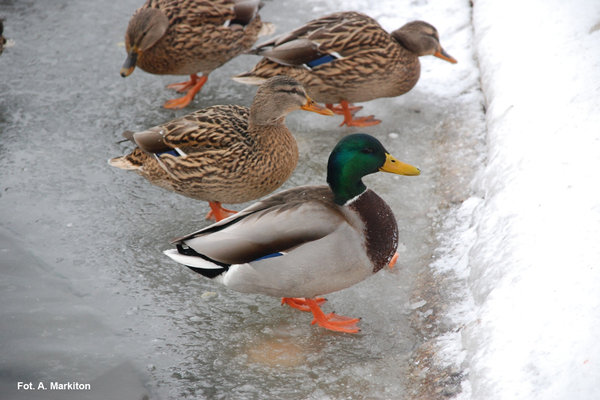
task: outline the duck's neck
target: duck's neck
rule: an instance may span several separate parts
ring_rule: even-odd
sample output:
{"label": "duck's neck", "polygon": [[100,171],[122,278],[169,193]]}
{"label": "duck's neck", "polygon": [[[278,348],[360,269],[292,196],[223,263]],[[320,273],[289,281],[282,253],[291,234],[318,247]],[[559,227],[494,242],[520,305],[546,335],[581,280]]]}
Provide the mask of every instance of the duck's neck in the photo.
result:
{"label": "duck's neck", "polygon": [[249,123],[250,127],[262,127],[269,126],[274,127],[285,126],[285,116],[274,117],[265,113],[257,112],[250,108]]}
{"label": "duck's neck", "polygon": [[248,128],[247,132],[248,136],[254,144],[256,152],[259,148],[263,152],[273,152],[276,147],[280,153],[283,152],[290,155],[296,154],[297,160],[297,145],[291,133],[285,125],[285,115],[278,118],[270,117],[265,113],[258,112],[252,107],[249,112]]}
{"label": "duck's neck", "polygon": [[330,165],[328,169],[328,176],[327,181],[334,194],[334,202],[339,205],[344,205],[353,200],[366,191],[367,188],[360,178],[354,177],[351,169],[345,168],[340,168],[334,165]]}
{"label": "duck's neck", "polygon": [[275,126],[284,125],[286,113],[282,113],[282,111],[278,104],[273,104],[273,99],[262,92],[256,95],[250,108],[249,113],[249,122],[251,126]]}
{"label": "duck's neck", "polygon": [[252,111],[250,111],[250,117],[248,121],[250,127],[278,127],[285,126],[285,116],[277,118],[262,118],[252,115]]}
{"label": "duck's neck", "polygon": [[250,113],[247,135],[252,148],[252,157],[263,158],[261,162],[268,160],[269,167],[269,180],[273,181],[277,181],[281,184],[287,180],[295,168],[299,157],[298,146],[295,139],[290,131],[285,125],[285,115],[277,119],[268,120],[264,120],[253,118],[252,109]]}
{"label": "duck's neck", "polygon": [[334,200],[336,204],[341,205],[347,205],[355,200],[367,190],[367,187],[360,181],[355,184],[351,186],[341,186],[343,187],[332,185],[330,182],[330,186],[334,194]]}
{"label": "duck's neck", "polygon": [[265,151],[272,152],[275,147],[282,146],[286,148],[286,151],[293,151],[297,152],[297,145],[293,136],[289,130],[285,125],[285,116],[278,118],[280,119],[266,120],[252,118],[252,113],[251,111],[248,127],[248,135],[256,146],[263,149]]}

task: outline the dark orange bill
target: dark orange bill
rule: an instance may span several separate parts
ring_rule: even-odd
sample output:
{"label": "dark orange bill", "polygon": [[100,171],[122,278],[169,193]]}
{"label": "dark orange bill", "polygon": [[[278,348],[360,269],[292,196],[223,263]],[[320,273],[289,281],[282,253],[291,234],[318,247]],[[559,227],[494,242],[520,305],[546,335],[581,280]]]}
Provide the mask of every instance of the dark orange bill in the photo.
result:
{"label": "dark orange bill", "polygon": [[444,49],[440,49],[440,51],[438,51],[433,55],[439,58],[454,64],[457,63],[457,60],[455,59],[447,53]]}
{"label": "dark orange bill", "polygon": [[120,71],[120,73],[122,77],[126,77],[130,75],[133,71],[135,68],[137,60],[138,54],[135,50],[133,50],[129,52],[127,57]]}
{"label": "dark orange bill", "polygon": [[319,114],[331,116],[334,115],[333,111],[325,107],[321,106],[315,102],[309,97],[307,95],[307,102],[300,108],[307,111],[309,111],[314,112]]}

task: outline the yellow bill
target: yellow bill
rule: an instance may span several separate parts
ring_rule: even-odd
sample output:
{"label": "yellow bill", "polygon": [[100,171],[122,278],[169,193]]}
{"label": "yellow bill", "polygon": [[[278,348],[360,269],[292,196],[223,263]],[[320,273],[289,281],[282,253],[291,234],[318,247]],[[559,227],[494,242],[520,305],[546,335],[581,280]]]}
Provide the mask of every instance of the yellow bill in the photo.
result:
{"label": "yellow bill", "polygon": [[386,153],[386,160],[383,166],[378,170],[391,173],[402,175],[413,176],[420,175],[420,170],[414,166],[401,162],[396,159],[390,154]]}

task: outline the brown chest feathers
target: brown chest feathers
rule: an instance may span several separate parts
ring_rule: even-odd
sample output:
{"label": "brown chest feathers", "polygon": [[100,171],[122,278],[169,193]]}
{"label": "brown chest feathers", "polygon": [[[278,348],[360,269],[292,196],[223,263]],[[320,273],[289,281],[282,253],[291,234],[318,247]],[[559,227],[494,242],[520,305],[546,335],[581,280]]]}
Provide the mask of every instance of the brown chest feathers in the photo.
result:
{"label": "brown chest feathers", "polygon": [[366,239],[366,247],[368,256],[374,266],[373,273],[377,272],[390,262],[398,246],[398,229],[396,220],[390,207],[373,191],[367,189],[364,193],[359,196],[349,207],[358,213],[364,224],[364,232]]}

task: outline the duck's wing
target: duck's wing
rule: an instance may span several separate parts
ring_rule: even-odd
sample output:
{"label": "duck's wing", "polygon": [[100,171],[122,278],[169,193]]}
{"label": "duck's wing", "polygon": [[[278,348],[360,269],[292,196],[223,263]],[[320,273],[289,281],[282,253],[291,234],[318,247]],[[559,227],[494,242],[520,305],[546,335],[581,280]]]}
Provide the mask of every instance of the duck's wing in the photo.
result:
{"label": "duck's wing", "polygon": [[351,56],[367,48],[376,48],[380,47],[389,40],[389,36],[373,18],[357,12],[338,12],[310,22],[295,30],[265,42],[253,49],[249,53],[260,55],[280,64],[294,66],[305,65],[311,68],[337,59]]}
{"label": "duck's wing", "polygon": [[208,24],[219,25],[227,25],[237,23],[243,25],[248,24],[257,14],[261,6],[260,0],[183,0],[175,1],[159,0],[149,1],[147,5],[152,8],[160,8],[167,16],[172,23],[191,26],[199,26]]}
{"label": "duck's wing", "polygon": [[131,135],[134,142],[144,151],[159,155],[170,151],[175,156],[183,156],[200,151],[229,148],[233,143],[245,140],[248,128],[248,120],[249,110],[245,107],[234,105],[222,105],[209,107],[171,121]]}
{"label": "duck's wing", "polygon": [[275,254],[287,252],[306,243],[318,240],[336,231],[341,224],[347,223],[345,216],[334,202],[331,190],[326,186],[305,186],[298,188],[287,190],[271,196],[255,204],[224,220],[186,236],[176,239],[173,243],[191,248],[201,257],[206,257],[213,261],[226,264],[242,264]]}

